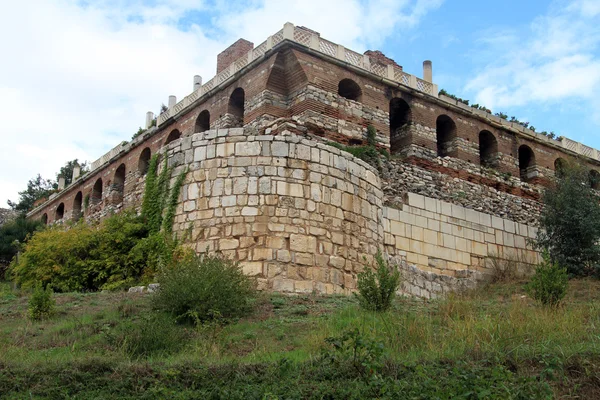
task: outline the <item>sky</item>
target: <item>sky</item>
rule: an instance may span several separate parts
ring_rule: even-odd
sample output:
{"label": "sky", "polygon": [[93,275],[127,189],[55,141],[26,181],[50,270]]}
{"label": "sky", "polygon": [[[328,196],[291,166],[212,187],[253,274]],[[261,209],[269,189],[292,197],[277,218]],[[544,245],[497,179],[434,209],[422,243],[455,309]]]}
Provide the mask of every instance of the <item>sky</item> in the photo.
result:
{"label": "sky", "polygon": [[495,2],[468,0],[244,0],[38,0],[17,1],[0,0],[0,136],[0,207],[6,207],[6,200],[16,200],[28,181],[39,173],[45,178],[56,179],[56,173],[66,161],[74,159],[93,161],[124,140],[128,140],[144,123],[146,111],[157,112],[171,94],[180,99],[192,92],[193,75],[200,74],[206,82],[215,75],[217,54],[240,37],[258,44],[290,22],[320,32],[321,36],[356,51],[380,50],[403,66],[405,71],[421,77],[423,59],[433,61],[433,81],[450,93],[530,123],[539,131],[546,130],[600,149],[600,9],[600,0],[506,0]]}

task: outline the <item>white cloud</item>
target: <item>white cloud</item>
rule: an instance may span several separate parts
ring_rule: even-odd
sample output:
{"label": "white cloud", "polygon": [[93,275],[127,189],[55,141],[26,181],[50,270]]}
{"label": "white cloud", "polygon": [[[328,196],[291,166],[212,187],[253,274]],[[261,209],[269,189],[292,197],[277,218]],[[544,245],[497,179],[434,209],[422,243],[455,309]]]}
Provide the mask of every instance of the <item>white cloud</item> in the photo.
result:
{"label": "white cloud", "polygon": [[466,85],[466,90],[475,93],[475,101],[494,109],[532,104],[556,103],[569,99],[578,99],[594,105],[597,91],[600,87],[600,59],[595,51],[600,43],[599,15],[600,1],[584,1],[571,2],[567,7],[552,7],[548,14],[537,18],[531,23],[527,34],[505,31],[485,37],[481,42],[485,46],[486,54],[495,54],[496,58],[484,66]]}
{"label": "white cloud", "polygon": [[[96,1],[56,0],[32,0],[6,3],[0,16],[0,52],[4,61],[0,64],[0,112],[3,143],[0,161],[0,208],[7,198],[17,200],[16,189],[24,189],[27,181],[38,173],[49,179],[68,160],[76,158],[92,161],[123,140],[128,140],[144,121],[146,110],[157,111],[162,102],[166,103],[168,95],[174,94],[181,98],[191,92],[193,74],[201,74],[206,82],[214,76],[217,54],[239,37],[244,37],[258,44],[277,31],[288,21],[320,31],[323,36],[358,50],[380,45],[384,39],[402,27],[415,27],[428,11],[439,6],[442,0],[375,0],[368,2],[357,0],[306,0],[302,3],[273,0],[232,1],[228,0],[154,0],[151,5],[145,0],[104,0]],[[205,19],[188,21],[191,11]]]}

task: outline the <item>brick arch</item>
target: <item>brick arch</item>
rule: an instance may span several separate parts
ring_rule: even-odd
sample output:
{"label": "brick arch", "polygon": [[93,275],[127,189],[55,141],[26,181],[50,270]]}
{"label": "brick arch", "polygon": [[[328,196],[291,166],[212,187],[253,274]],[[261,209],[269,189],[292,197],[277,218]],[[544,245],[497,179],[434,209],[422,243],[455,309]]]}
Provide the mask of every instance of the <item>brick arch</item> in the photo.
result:
{"label": "brick arch", "polygon": [[112,190],[112,202],[117,204],[123,201],[125,183],[126,175],[126,166],[122,162],[116,170],[113,177],[113,181],[111,186]]}
{"label": "brick arch", "polygon": [[76,195],[73,202],[72,211],[72,220],[77,221],[80,219],[83,214],[82,211],[83,199],[83,195],[81,191],[79,191]]}
{"label": "brick arch", "polygon": [[555,159],[554,164],[553,162],[554,168],[555,176],[560,177],[564,172],[567,167],[567,161],[563,158],[559,157]]}
{"label": "brick arch", "polygon": [[244,123],[245,105],[245,90],[241,87],[237,87],[231,94],[229,98],[227,112],[233,120],[229,123],[229,127],[243,127]]}
{"label": "brick arch", "polygon": [[145,147],[141,152],[138,161],[138,171],[142,176],[146,174],[148,170],[150,158],[151,158],[151,151],[149,147]]}
{"label": "brick arch", "polygon": [[411,144],[412,140],[409,128],[412,118],[411,109],[408,103],[402,98],[395,97],[390,100],[389,105],[390,140],[390,152],[393,154],[397,153],[401,151]]}
{"label": "brick arch", "polygon": [[352,79],[344,78],[338,82],[338,87],[337,91],[338,95],[345,98],[349,100],[360,102],[362,101],[362,89],[358,83]]}
{"label": "brick arch", "polygon": [[456,157],[457,155],[456,141],[457,137],[457,128],[454,120],[447,115],[443,114],[437,117],[436,122],[436,133],[437,153],[439,157],[444,157],[449,156]]}
{"label": "brick arch", "polygon": [[485,167],[494,168],[498,167],[498,143],[496,138],[494,134],[487,130],[482,130],[479,134],[479,147],[480,165]]}
{"label": "brick arch", "polygon": [[195,124],[194,133],[199,133],[204,132],[210,129],[210,113],[208,110],[204,110],[199,113],[197,118],[196,119]]}
{"label": "brick arch", "polygon": [[165,141],[164,145],[168,145],[170,143],[180,138],[181,136],[181,134],[179,130],[177,129],[173,129],[169,134],[166,140]]}
{"label": "brick arch", "polygon": [[95,205],[101,203],[103,198],[103,183],[102,178],[98,178],[95,183],[92,190],[91,197],[91,203]]}
{"label": "brick arch", "polygon": [[45,213],[41,216],[40,221],[45,225],[49,224],[48,223],[48,215],[49,214]]}
{"label": "brick arch", "polygon": [[55,221],[59,221],[63,219],[64,218],[65,208],[64,203],[61,202],[57,208],[56,207],[55,217]]}
{"label": "brick arch", "polygon": [[526,181],[531,179],[536,167],[536,161],[535,154],[531,148],[527,145],[521,145],[518,150],[518,154],[519,168],[521,180]]}

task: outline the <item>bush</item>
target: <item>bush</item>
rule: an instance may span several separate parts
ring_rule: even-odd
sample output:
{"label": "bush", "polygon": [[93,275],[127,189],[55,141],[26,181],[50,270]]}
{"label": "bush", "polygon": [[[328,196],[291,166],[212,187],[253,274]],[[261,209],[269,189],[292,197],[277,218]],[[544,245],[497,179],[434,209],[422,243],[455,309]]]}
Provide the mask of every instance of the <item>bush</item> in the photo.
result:
{"label": "bush", "polygon": [[365,269],[365,271],[358,274],[357,287],[359,293],[355,295],[358,297],[360,306],[366,309],[376,311],[384,311],[390,308],[396,291],[400,285],[401,277],[400,273],[395,266],[390,266],[386,260],[385,261],[382,254],[379,250],[375,258],[376,262],[375,272],[368,265]]}
{"label": "bush", "polygon": [[153,296],[153,302],[155,307],[170,313],[180,320],[199,323],[218,318],[230,319],[243,316],[250,310],[252,302],[256,294],[254,282],[244,274],[238,264],[219,255],[193,255],[188,256],[177,265],[171,268],[166,268],[159,276],[160,288]]}
{"label": "bush", "polygon": [[28,308],[28,315],[31,320],[39,320],[50,317],[54,313],[55,305],[55,301],[53,297],[53,290],[49,287],[43,289],[41,285],[37,285],[29,299]]}
{"label": "bush", "polygon": [[143,275],[148,253],[132,250],[149,234],[142,218],[129,211],[109,217],[98,225],[77,224],[66,230],[59,226],[36,232],[24,247],[24,251],[18,261],[14,261],[9,270],[10,277],[19,285],[26,288],[32,288],[39,282],[59,292],[76,291],[93,291],[110,287],[115,288],[131,282]]}
{"label": "bush", "polygon": [[536,269],[535,273],[527,286],[527,290],[531,297],[540,302],[544,305],[554,307],[558,306],[566,294],[568,283],[568,276],[567,269],[559,266],[559,264],[551,261],[547,253],[544,253],[543,260]]}

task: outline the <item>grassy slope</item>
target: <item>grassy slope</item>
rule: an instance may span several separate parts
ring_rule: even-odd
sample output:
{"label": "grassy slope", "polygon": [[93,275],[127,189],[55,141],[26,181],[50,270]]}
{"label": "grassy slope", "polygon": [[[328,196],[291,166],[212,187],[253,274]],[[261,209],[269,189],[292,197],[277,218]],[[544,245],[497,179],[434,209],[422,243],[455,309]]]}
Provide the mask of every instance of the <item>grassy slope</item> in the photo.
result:
{"label": "grassy slope", "polygon": [[[337,297],[264,295],[259,301],[254,315],[223,327],[215,325],[195,329],[189,326],[174,326],[162,318],[144,323],[152,314],[147,295],[116,293],[56,294],[58,312],[54,318],[41,322],[31,322],[24,318],[28,298],[10,290],[8,285],[0,286],[0,394],[10,397],[66,397],[91,398],[111,396],[195,398],[204,389],[203,396],[238,398],[270,398],[266,394],[303,398],[373,397],[402,392],[408,398],[448,398],[472,392],[471,398],[530,398],[532,389],[541,399],[546,397],[544,390],[550,385],[554,395],[564,398],[600,397],[600,289],[599,281],[572,281],[566,305],[555,312],[535,306],[524,294],[521,282],[484,288],[467,296],[432,302],[403,299],[397,302],[392,312],[378,315],[360,310],[352,298]],[[383,344],[385,361],[376,374],[366,373],[342,353],[324,359],[325,338],[340,335],[352,328],[359,328],[366,343]],[[142,355],[134,342],[141,329],[148,336],[156,335],[158,346]]]}

